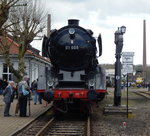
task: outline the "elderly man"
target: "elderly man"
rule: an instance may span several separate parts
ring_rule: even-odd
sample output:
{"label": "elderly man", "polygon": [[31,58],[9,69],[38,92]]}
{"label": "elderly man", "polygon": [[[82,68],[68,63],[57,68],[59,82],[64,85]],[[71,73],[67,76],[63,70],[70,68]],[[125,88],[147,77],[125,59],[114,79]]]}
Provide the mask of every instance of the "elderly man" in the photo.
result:
{"label": "elderly man", "polygon": [[9,114],[9,112],[11,104],[11,102],[13,102],[14,91],[15,85],[14,86],[14,81],[10,81],[8,85],[3,92],[4,99],[3,99],[5,103],[4,112],[4,117],[8,117],[12,115]]}

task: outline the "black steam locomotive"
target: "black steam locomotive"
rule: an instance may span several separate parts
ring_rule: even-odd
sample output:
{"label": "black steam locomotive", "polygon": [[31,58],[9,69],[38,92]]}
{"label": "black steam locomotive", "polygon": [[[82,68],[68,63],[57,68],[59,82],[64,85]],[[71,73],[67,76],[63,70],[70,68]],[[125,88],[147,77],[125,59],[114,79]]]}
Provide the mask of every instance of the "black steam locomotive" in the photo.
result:
{"label": "black steam locomotive", "polygon": [[[54,102],[55,111],[67,112],[70,110],[79,109],[84,112],[90,112],[90,108],[91,102],[96,102],[96,103],[104,98],[106,91],[106,85],[105,72],[103,68],[99,65],[96,54],[97,54],[96,40],[93,36],[93,31],[85,29],[79,26],[79,20],[71,19],[68,21],[68,25],[58,30],[52,30],[49,37],[44,37],[42,49],[42,56],[49,57],[52,65],[47,73],[47,83],[49,86],[49,90],[45,91],[43,99],[49,101],[53,100]],[[102,53],[102,48],[101,35],[99,35],[97,40],[99,48],[99,57]]]}

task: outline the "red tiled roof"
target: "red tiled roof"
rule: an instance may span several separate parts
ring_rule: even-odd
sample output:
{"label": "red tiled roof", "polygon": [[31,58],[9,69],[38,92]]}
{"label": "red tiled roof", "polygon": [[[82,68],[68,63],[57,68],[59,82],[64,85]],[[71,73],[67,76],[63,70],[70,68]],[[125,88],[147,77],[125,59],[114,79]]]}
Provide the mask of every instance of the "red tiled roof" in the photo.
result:
{"label": "red tiled roof", "polygon": [[[8,41],[11,45],[9,52],[11,54],[18,54],[19,50],[19,46],[21,46],[14,41],[8,37],[7,36]],[[29,50],[28,51],[27,49],[26,54],[32,54],[33,52]]]}
{"label": "red tiled roof", "polygon": [[[10,53],[11,55],[14,54],[18,54],[19,52],[19,46],[21,46],[14,41],[8,37],[6,37],[7,41],[7,45],[10,45],[9,55]],[[31,50],[27,50],[25,54],[27,54],[37,57],[46,61],[50,62],[51,61],[47,58],[43,57],[44,56],[34,54]],[[1,55],[1,51],[0,53]]]}

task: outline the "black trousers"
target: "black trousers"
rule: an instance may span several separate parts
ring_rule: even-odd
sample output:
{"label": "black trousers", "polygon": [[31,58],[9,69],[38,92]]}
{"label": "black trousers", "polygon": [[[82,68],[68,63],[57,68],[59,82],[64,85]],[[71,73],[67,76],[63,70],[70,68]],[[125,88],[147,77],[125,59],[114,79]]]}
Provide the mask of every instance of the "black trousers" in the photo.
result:
{"label": "black trousers", "polygon": [[27,96],[21,96],[20,98],[19,96],[19,101],[20,115],[21,117],[25,117],[26,116],[27,108]]}

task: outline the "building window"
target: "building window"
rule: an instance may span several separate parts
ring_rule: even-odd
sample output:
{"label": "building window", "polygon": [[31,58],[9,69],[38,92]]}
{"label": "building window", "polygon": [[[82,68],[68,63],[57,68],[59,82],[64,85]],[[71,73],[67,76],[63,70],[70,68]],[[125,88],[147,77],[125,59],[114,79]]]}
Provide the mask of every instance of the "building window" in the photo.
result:
{"label": "building window", "polygon": [[12,80],[12,74],[9,68],[9,66],[8,68],[6,64],[3,64],[3,80],[6,79],[4,80],[8,81]]}

